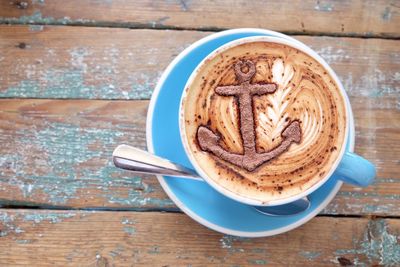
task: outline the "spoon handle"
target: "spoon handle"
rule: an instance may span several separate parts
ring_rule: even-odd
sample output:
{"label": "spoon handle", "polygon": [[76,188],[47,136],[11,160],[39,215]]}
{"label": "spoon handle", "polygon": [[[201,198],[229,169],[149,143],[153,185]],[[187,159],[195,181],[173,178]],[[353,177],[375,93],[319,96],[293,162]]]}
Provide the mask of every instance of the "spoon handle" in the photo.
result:
{"label": "spoon handle", "polygon": [[135,172],[140,173],[156,174],[174,176],[179,177],[183,177],[203,181],[203,179],[198,176],[194,170],[188,168],[152,154],[146,151],[133,147],[126,145],[119,145],[114,151],[112,157],[113,157],[113,161],[116,167]]}
{"label": "spoon handle", "polygon": [[[202,178],[198,176],[194,170],[188,168],[152,154],[146,151],[126,145],[119,145],[114,151],[112,156],[115,166],[127,170],[139,173],[156,174],[172,176],[201,181],[204,182]],[[267,206],[263,207],[259,206],[253,206],[253,208],[264,215],[277,216],[295,215],[308,209],[310,205],[310,201],[306,197],[287,204],[278,206]]]}

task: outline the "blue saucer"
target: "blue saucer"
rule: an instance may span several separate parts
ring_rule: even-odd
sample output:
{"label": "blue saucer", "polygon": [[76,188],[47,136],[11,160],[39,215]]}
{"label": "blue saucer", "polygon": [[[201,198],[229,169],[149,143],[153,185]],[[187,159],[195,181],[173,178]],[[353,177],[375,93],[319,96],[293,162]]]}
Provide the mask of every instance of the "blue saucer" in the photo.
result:
{"label": "blue saucer", "polygon": [[[340,189],[342,182],[336,179],[335,173],[324,185],[308,196],[312,204],[309,209],[301,214],[290,216],[269,216],[261,214],[251,207],[232,200],[222,195],[204,182],[191,180],[181,179],[165,176],[158,176],[158,180],[167,194],[182,211],[198,222],[212,229],[225,234],[247,237],[271,236],[291,230],[303,224],[318,214],[333,198]],[[214,34],[200,40],[186,49],[168,66],[160,80],[153,94],[150,104],[147,119],[147,143],[149,151],[157,155],[186,166],[192,167],[185,153],[180,139],[178,119],[180,97],[187,80],[195,68],[207,55],[220,46],[233,40],[245,37],[263,35],[280,37],[293,40],[292,38],[275,32],[257,29],[241,29],[226,31]],[[353,152],[354,142],[354,126],[353,115],[350,108],[350,129],[347,149]]]}

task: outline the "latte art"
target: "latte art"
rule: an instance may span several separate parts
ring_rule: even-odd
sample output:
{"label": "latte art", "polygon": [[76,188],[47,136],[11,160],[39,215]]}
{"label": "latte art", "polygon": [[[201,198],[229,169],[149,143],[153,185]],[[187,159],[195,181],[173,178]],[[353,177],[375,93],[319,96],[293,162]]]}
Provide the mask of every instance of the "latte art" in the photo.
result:
{"label": "latte art", "polygon": [[[211,152],[216,156],[235,165],[243,168],[248,171],[252,171],[262,164],[272,159],[287,150],[292,142],[300,143],[301,134],[298,120],[291,122],[281,134],[284,139],[280,145],[268,152],[261,153],[257,153],[255,145],[253,104],[252,97],[255,95],[262,95],[276,92],[276,84],[250,84],[249,82],[255,73],[255,65],[250,61],[240,61],[235,64],[235,72],[240,85],[236,86],[227,86],[217,87],[215,90],[218,95],[227,96],[234,96],[238,98],[240,113],[240,129],[244,146],[244,155],[240,155],[228,152],[221,147],[218,143],[220,137],[205,126],[199,126],[197,134],[198,141],[202,150]],[[241,68],[245,64],[249,69],[247,73],[242,73]]]}
{"label": "latte art", "polygon": [[267,202],[292,196],[308,189],[322,179],[336,161],[344,143],[346,126],[345,103],[336,84],[321,64],[303,52],[292,47],[278,43],[252,42],[234,46],[217,54],[202,65],[188,88],[183,103],[183,117],[187,146],[200,167],[214,182],[238,195]]}

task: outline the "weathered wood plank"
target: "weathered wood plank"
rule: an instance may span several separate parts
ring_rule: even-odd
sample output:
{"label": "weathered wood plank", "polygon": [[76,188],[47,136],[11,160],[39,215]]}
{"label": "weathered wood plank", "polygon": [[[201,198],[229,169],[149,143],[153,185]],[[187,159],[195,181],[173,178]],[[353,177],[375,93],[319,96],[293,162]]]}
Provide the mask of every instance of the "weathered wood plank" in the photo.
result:
{"label": "weathered wood plank", "polygon": [[162,71],[176,55],[192,42],[208,34],[200,32],[180,32],[99,28],[71,27],[46,27],[36,30],[25,26],[19,27],[2,25],[0,29],[0,67],[5,70],[0,74],[0,97],[78,98],[123,99],[148,99]]}
{"label": "weathered wood plank", "polygon": [[396,266],[400,264],[400,220],[392,219],[382,219],[318,217],[299,228],[287,233],[272,237],[251,239],[223,235],[205,228],[183,214],[163,213],[58,211],[4,210],[0,211],[0,266],[15,266],[20,265],[39,266],[257,266],[261,265],[276,266],[346,266],[350,265],[365,266]]}
{"label": "weathered wood plank", "polygon": [[[55,98],[127,99],[148,99],[152,92],[161,73],[177,54],[193,42],[209,34],[205,32],[187,31],[138,30],[120,29],[77,27],[52,27],[4,26],[0,27],[0,67],[2,71],[0,75],[0,97]],[[391,40],[323,37],[295,36],[300,40],[309,45],[331,64],[343,82],[348,93],[355,97],[364,96],[373,98],[394,97],[394,101],[383,101],[390,107],[398,106],[400,95],[400,64],[399,41]]]}
{"label": "weathered wood plank", "polygon": [[16,23],[78,25],[125,27],[208,29],[221,29],[241,27],[258,27],[287,32],[362,36],[399,37],[400,7],[398,1],[389,0],[377,1],[348,0],[339,2],[310,0],[298,2],[288,0],[282,1],[231,1],[227,0],[221,1],[163,1],[159,0],[133,1],[122,0],[104,1],[63,1],[59,0],[47,1],[38,0],[20,1],[1,1],[0,6],[0,22],[7,23]]}
{"label": "weathered wood plank", "polygon": [[116,169],[112,164],[111,155],[115,146],[121,142],[130,143],[141,148],[145,148],[145,118],[148,101],[141,101],[92,101],[0,100],[0,141],[1,145],[0,162],[0,197],[5,205],[10,201],[22,205],[49,205],[103,208],[101,207],[151,208],[170,207],[172,204],[162,191],[155,177],[139,176]]}
{"label": "weathered wood plank", "polygon": [[[176,209],[157,183],[155,177],[135,175],[120,171],[113,167],[110,159],[112,151],[117,144],[126,143],[145,149],[145,118],[148,101],[63,100],[14,99],[2,99],[0,103],[0,186],[0,204],[47,206],[61,206],[79,208],[158,209]],[[362,189],[346,185],[324,212],[326,214],[367,214],[400,216],[400,178],[399,174],[400,142],[400,109],[388,108],[385,101],[393,101],[387,98],[374,99],[360,96],[352,99],[356,120],[356,151],[376,164],[378,171],[378,179],[375,185]]]}

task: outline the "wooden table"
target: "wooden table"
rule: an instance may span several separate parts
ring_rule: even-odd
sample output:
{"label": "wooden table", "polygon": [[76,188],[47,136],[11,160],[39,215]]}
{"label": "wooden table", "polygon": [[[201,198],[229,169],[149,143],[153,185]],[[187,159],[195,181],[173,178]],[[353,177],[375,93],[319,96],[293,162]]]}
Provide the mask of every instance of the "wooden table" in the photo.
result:
{"label": "wooden table", "polygon": [[[288,1],[136,1],[118,0],[80,1],[42,0],[22,1],[2,0],[0,7],[0,266],[257,266],[262,265],[289,266],[400,266],[400,1]],[[235,27],[258,27],[280,31],[291,35],[315,49],[337,72],[350,97],[356,120],[356,152],[377,164],[378,178],[374,185],[364,189],[344,185],[330,205],[318,216],[300,228],[274,237],[251,239],[231,237],[209,230],[182,213],[165,194],[154,176],[136,175],[115,169],[109,159],[116,144],[126,143],[145,149],[145,118],[150,96],[162,71],[176,55],[193,42],[213,32]]]}

